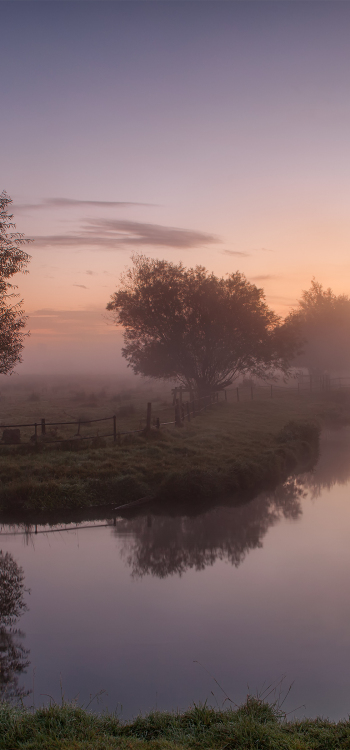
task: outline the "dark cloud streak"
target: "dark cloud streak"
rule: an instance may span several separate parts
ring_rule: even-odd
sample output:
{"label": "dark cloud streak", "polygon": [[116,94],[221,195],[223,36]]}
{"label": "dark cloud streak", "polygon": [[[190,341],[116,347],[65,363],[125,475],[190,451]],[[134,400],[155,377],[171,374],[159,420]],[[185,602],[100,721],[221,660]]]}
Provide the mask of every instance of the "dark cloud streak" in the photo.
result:
{"label": "dark cloud streak", "polygon": [[270,274],[261,274],[263,275],[258,275],[251,277],[253,281],[260,281],[277,280],[282,278],[281,276]]}
{"label": "dark cloud streak", "polygon": [[112,208],[135,206],[149,206],[154,204],[136,202],[110,201],[103,201],[83,200],[63,198],[56,197],[58,198],[49,198],[44,200],[40,203],[32,204],[31,203],[25,204],[14,204],[15,209],[16,211],[27,210],[31,210],[56,208],[83,207],[88,206]]}
{"label": "dark cloud streak", "polygon": [[223,254],[234,257],[249,257],[251,254],[244,251],[234,251],[226,249],[226,250],[219,251]]}
{"label": "dark cloud streak", "polygon": [[197,231],[146,223],[123,220],[101,219],[87,219],[80,230],[69,234],[47,235],[34,237],[36,247],[58,246],[65,247],[93,247],[111,250],[120,250],[130,247],[156,246],[178,248],[193,248],[204,245],[220,242],[220,239],[213,235]]}

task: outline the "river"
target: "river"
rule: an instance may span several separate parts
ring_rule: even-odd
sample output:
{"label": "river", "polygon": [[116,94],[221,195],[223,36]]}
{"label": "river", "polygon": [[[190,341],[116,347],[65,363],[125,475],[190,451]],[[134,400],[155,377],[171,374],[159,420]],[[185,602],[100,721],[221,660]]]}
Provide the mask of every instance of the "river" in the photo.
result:
{"label": "river", "polygon": [[74,699],[93,710],[114,709],[125,719],[153,709],[182,709],[200,701],[219,706],[242,702],[248,692],[264,695],[281,681],[281,701],[293,684],[283,706],[293,716],[326,716],[336,721],[350,714],[350,427],[322,432],[319,460],[313,471],[291,478],[275,490],[237,507],[221,506],[194,517],[150,513],[145,506],[131,517],[118,517],[81,524],[79,528],[63,525],[25,529],[21,526],[0,525],[2,557],[23,568],[27,607],[0,628],[0,674],[5,675],[8,695],[29,691],[24,704],[38,706],[51,700]]}

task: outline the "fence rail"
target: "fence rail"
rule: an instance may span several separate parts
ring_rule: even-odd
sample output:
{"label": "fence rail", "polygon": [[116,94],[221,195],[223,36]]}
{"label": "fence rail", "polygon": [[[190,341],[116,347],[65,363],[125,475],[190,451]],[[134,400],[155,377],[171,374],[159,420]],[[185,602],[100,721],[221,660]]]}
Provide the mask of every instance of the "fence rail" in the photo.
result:
{"label": "fence rail", "polygon": [[[118,429],[116,414],[95,419],[80,419],[68,421],[49,422],[44,418],[36,422],[16,424],[0,424],[0,431],[3,431],[1,444],[14,445],[21,442],[20,428],[34,428],[34,434],[29,437],[28,443],[36,443],[40,442],[48,445],[77,442],[81,440],[93,440],[112,437],[114,442],[120,444],[122,436],[149,433],[153,427],[158,430],[162,427],[174,426],[179,428],[220,401],[244,401],[257,399],[262,396],[266,399],[293,392],[296,396],[306,393],[326,392],[346,388],[350,389],[350,376],[342,378],[313,378],[298,380],[295,385],[264,384],[244,383],[232,388],[214,392],[208,395],[196,397],[191,392],[188,400],[184,401],[183,396],[186,391],[180,387],[173,390],[174,395],[173,404],[162,408],[155,408],[150,401],[147,405],[146,418],[141,418],[139,429],[124,430]],[[81,427],[100,423],[111,423],[111,429],[101,434],[99,429],[94,434],[84,435],[80,434]],[[72,436],[57,437],[46,433],[46,428],[69,427],[75,425],[77,432]],[[161,420],[166,412],[174,418]]]}

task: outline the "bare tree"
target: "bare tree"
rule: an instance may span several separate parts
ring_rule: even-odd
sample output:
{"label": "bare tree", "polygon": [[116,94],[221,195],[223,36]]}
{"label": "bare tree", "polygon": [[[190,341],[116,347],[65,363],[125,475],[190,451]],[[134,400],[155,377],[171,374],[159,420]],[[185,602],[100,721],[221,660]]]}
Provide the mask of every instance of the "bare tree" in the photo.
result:
{"label": "bare tree", "polygon": [[22,310],[23,301],[18,299],[18,295],[15,291],[17,287],[8,280],[18,272],[27,273],[26,268],[31,256],[23,250],[23,245],[31,241],[18,232],[13,232],[15,225],[12,221],[13,215],[8,213],[8,208],[12,201],[5,191],[0,194],[0,374],[10,374],[15,365],[21,361],[21,352],[23,348],[23,339],[27,334],[23,331],[27,319]]}

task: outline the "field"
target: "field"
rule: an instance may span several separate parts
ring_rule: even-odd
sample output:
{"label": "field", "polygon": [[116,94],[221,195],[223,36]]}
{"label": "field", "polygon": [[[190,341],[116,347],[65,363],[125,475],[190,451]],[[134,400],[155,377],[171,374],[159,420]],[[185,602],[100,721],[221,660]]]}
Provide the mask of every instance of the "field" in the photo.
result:
{"label": "field", "polygon": [[[346,418],[347,396],[342,392],[325,396],[319,393],[298,392],[294,385],[293,389],[275,388],[272,399],[269,387],[255,389],[252,401],[250,388],[242,389],[237,403],[235,389],[229,390],[227,402],[221,393],[219,401],[190,421],[185,420],[181,428],[163,424],[160,430],[153,428],[147,437],[144,433],[147,401],[152,401],[153,417],[165,422],[175,420],[170,386],[133,380],[118,384],[108,380],[88,381],[63,379],[48,383],[28,379],[18,383],[7,380],[1,390],[1,425],[30,423],[75,421],[75,425],[52,427],[47,424],[45,437],[38,434],[38,443],[31,441],[33,429],[21,429],[21,445],[0,445],[0,501],[2,510],[45,511],[112,504],[119,505],[147,497],[189,508],[197,503],[210,503],[223,496],[248,495],[277,482],[298,464],[304,468],[315,460],[318,426],[325,419],[340,420]],[[116,415],[118,439],[100,437],[111,433],[111,423],[92,421]],[[78,420],[89,423],[81,426],[80,436],[76,437]]]}

